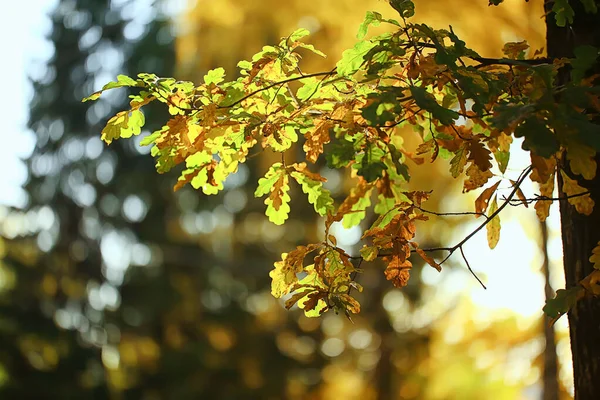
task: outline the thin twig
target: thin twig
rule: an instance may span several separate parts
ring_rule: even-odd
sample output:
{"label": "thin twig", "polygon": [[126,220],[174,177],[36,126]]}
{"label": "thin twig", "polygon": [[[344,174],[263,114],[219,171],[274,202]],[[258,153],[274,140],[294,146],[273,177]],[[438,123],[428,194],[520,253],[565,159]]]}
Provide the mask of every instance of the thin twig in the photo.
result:
{"label": "thin twig", "polygon": [[470,272],[481,285],[483,288],[487,290],[487,288],[481,280],[474,272],[471,267],[464,253],[462,246],[459,248],[461,253],[462,257],[466,264],[468,269]]}

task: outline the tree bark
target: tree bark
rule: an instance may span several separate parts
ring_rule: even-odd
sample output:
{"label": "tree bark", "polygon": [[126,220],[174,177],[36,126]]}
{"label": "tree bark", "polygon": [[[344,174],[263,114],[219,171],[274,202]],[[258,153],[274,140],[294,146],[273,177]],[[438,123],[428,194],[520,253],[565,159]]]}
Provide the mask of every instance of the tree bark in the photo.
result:
{"label": "tree bark", "polygon": [[[543,365],[543,385],[542,400],[559,400],[558,365],[556,349],[555,334],[554,327],[545,320],[543,326],[545,342],[545,347],[543,355],[544,364]],[[542,241],[541,241],[543,256],[543,260],[542,271],[545,278],[545,294],[546,300],[553,298],[553,290],[550,284],[549,257],[548,256],[548,231],[547,224],[545,221],[540,223]]]}
{"label": "tree bark", "polygon": [[[600,174],[590,181],[571,173],[567,163],[563,162],[561,166],[570,177],[577,180],[580,185],[588,189],[596,205],[593,213],[589,216],[580,215],[566,200],[560,200],[560,209],[564,257],[564,266],[567,288],[574,287],[594,269],[589,260],[592,250],[600,240]],[[575,400],[595,400],[600,398],[600,299],[586,297],[578,302],[568,315],[573,359],[575,396]],[[545,0],[548,57],[555,58],[566,57],[573,58],[575,47],[586,44],[600,47],[600,18],[598,14],[587,14],[580,0],[570,0],[570,5],[576,11],[573,24],[562,28],[555,25],[554,14],[548,13],[555,1]],[[558,84],[564,84],[570,78],[567,70],[559,74]],[[559,193],[562,193],[562,179],[558,173]],[[599,72],[600,68],[597,63],[594,72]],[[596,3],[600,9],[600,0],[595,0]],[[600,157],[596,156],[596,161],[600,163]]]}

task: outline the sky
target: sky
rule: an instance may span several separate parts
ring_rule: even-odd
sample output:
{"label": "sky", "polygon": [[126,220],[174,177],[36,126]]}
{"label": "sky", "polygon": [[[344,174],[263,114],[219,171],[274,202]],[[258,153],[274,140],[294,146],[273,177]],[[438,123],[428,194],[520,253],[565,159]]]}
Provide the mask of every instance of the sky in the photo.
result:
{"label": "sky", "polygon": [[5,1],[0,8],[4,14],[3,22],[0,26],[0,47],[5,55],[9,55],[0,65],[0,75],[2,79],[2,96],[0,96],[0,115],[2,115],[2,128],[0,132],[0,179],[0,205],[21,207],[25,205],[26,197],[22,187],[27,178],[27,170],[22,160],[30,156],[34,148],[35,140],[33,133],[29,132],[26,127],[28,116],[28,104],[33,94],[33,89],[27,78],[27,73],[33,63],[47,59],[52,53],[52,46],[44,37],[51,29],[50,21],[44,15],[55,6],[58,0],[28,0],[26,1]]}

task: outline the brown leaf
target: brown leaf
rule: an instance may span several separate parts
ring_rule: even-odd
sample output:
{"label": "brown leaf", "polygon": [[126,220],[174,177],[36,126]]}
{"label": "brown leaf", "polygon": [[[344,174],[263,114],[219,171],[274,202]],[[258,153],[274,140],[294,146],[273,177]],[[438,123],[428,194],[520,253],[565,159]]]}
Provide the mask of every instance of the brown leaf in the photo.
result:
{"label": "brown leaf", "polygon": [[[491,197],[495,192],[499,185],[501,181],[498,181],[493,185],[482,192],[475,202],[475,213],[484,213],[487,209],[489,201]],[[480,215],[476,216],[479,217]]]}
{"label": "brown leaf", "polygon": [[441,266],[431,257],[427,255],[423,249],[417,248],[416,247],[416,251],[419,256],[428,264],[440,272],[441,272]]}
{"label": "brown leaf", "polygon": [[289,310],[292,307],[301,299],[310,293],[314,291],[313,289],[307,289],[307,290],[293,294],[285,303],[285,308]]}
{"label": "brown leaf", "polygon": [[305,135],[306,140],[304,144],[303,148],[306,153],[306,159],[314,164],[317,160],[319,155],[323,153],[323,145],[329,143],[330,139],[330,135],[329,130],[333,127],[333,123],[328,120],[321,120],[321,122],[316,125],[315,130]]}
{"label": "brown leaf", "polygon": [[[518,187],[516,191],[516,194],[519,199],[526,208],[528,208],[529,203],[526,197],[522,191],[520,187]],[[514,188],[517,184],[515,181],[511,180],[510,181]]]}
{"label": "brown leaf", "polygon": [[556,160],[553,158],[548,159],[538,156],[533,153],[530,153],[531,160],[532,164],[532,172],[530,176],[531,180],[542,184],[547,182],[553,174],[556,166]]}
{"label": "brown leaf", "polygon": [[398,288],[406,286],[410,277],[410,269],[412,265],[409,261],[406,261],[405,267],[401,267],[388,265],[385,271],[385,275],[387,280],[392,281],[393,285]]}
{"label": "brown leaf", "polygon": [[180,189],[186,185],[188,183],[196,176],[197,176],[201,169],[197,169],[197,170],[191,172],[187,174],[182,174],[178,179],[177,183],[174,185],[173,190],[174,192]]}
{"label": "brown leaf", "polygon": [[493,175],[491,170],[481,170],[477,164],[473,163],[467,168],[466,172],[467,178],[464,183],[463,192],[467,192],[482,187]]}
{"label": "brown leaf", "polygon": [[315,291],[315,292],[308,294],[307,299],[304,303],[303,306],[304,311],[308,311],[313,310],[315,309],[319,301],[319,300],[324,299],[327,295],[327,293],[318,291]]}
{"label": "brown leaf", "polygon": [[476,140],[472,140],[467,142],[468,150],[469,151],[468,160],[478,167],[479,170],[483,172],[487,171],[493,167],[491,162],[492,156],[490,150],[486,148],[482,142]]}
{"label": "brown leaf", "polygon": [[311,171],[307,169],[307,164],[303,162],[301,163],[297,163],[292,165],[293,168],[297,171],[301,173],[311,179],[320,182],[326,182],[327,180],[326,178],[317,173],[311,172]]}

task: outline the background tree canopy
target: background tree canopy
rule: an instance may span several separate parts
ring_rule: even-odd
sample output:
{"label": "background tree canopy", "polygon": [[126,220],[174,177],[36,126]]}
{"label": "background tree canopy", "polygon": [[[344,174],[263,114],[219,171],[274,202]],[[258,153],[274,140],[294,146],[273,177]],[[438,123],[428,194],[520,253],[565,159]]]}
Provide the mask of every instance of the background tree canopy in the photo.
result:
{"label": "background tree canopy", "polygon": [[[411,1],[375,2],[378,11],[368,11],[364,4],[331,9],[300,2],[253,5],[242,2],[199,3],[173,23],[161,2],[146,8],[140,2],[62,1],[52,15],[54,52],[43,77],[36,79],[30,126],[37,136],[36,149],[29,161],[28,206],[5,213],[1,335],[7,346],[0,351],[4,392],[9,396],[64,397],[201,398],[479,398],[489,392],[502,399],[543,393],[548,399],[568,396],[570,382],[568,363],[557,380],[553,330],[542,329],[541,317],[525,319],[506,314],[492,320],[472,315],[474,301],[441,281],[458,275],[464,281],[472,269],[466,244],[479,229],[486,230],[489,248],[497,246],[506,207],[534,203],[538,218],[546,219],[552,199],[560,199],[574,223],[593,220],[595,169],[598,91],[593,73],[597,66],[598,42],[549,42],[547,55],[540,49],[540,24],[514,32],[515,40],[531,34],[532,44],[489,37],[503,52],[472,51],[459,21],[431,27],[413,19],[414,7]],[[544,308],[555,319],[575,305],[584,318],[571,317],[571,328],[592,335],[597,308],[594,248],[600,236],[593,234],[574,241],[581,251],[567,259],[567,288]],[[596,3],[584,2],[585,11],[563,6],[550,10],[548,20],[576,31]],[[581,399],[594,391],[595,366],[575,350],[576,389]],[[519,1],[518,8],[490,10],[509,19],[506,30],[542,13]],[[476,192],[467,205],[447,202],[448,192]],[[589,266],[569,278],[569,262],[582,258]],[[316,30],[315,45],[306,40],[307,27]],[[529,153],[524,166],[518,159],[519,146]],[[111,88],[132,87],[129,99]],[[103,149],[98,133],[105,142],[131,137]],[[117,80],[90,94],[114,75]],[[471,18],[490,22],[473,10]],[[560,192],[553,192],[556,175]],[[471,220],[468,229],[456,227]]]}

